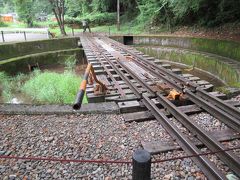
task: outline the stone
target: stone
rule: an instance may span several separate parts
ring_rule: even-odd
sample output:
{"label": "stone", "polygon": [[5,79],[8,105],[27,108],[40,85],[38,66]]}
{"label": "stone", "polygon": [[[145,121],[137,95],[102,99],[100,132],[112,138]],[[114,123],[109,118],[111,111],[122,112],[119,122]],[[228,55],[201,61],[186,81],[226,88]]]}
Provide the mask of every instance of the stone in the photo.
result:
{"label": "stone", "polygon": [[106,178],[105,176],[105,180],[112,180],[112,177],[111,176],[107,176]]}
{"label": "stone", "polygon": [[13,151],[8,151],[4,154],[7,156],[9,156],[12,152]]}
{"label": "stone", "polygon": [[9,175],[9,180],[14,180],[18,177],[16,175]]}
{"label": "stone", "polygon": [[54,139],[54,137],[49,137],[44,139],[46,140],[44,141],[52,142]]}
{"label": "stone", "polygon": [[0,173],[4,173],[6,171],[6,167],[5,166],[1,166],[0,164]]}
{"label": "stone", "polygon": [[188,180],[192,180],[196,179],[192,176],[191,176],[186,179]]}
{"label": "stone", "polygon": [[221,124],[218,120],[215,124],[216,127],[217,125],[217,127],[221,126]]}
{"label": "stone", "polygon": [[239,178],[233,174],[229,174],[225,176],[227,177],[226,178],[229,180],[239,180]]}
{"label": "stone", "polygon": [[7,151],[0,151],[0,155],[4,155],[6,152]]}
{"label": "stone", "polygon": [[191,173],[195,173],[196,172],[195,168],[191,168]]}
{"label": "stone", "polygon": [[169,175],[165,175],[163,178],[166,180],[170,180],[172,178],[172,174],[167,174]]}

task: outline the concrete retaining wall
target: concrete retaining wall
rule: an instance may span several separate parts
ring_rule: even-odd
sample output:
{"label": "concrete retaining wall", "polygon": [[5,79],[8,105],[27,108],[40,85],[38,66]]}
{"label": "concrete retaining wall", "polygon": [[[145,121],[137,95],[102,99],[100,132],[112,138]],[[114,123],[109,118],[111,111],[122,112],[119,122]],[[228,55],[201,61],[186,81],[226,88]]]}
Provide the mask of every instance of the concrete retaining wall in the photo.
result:
{"label": "concrete retaining wall", "polygon": [[12,58],[23,56],[31,54],[40,53],[50,51],[64,50],[68,49],[72,49],[77,48],[77,43],[79,39],[79,37],[72,37],[70,38],[50,39],[46,40],[32,41],[23,42],[11,43],[1,44],[0,47],[0,61]]}
{"label": "concrete retaining wall", "polygon": [[83,56],[83,50],[78,48],[76,48],[74,49],[62,50],[39,53],[23,56],[2,61],[4,63],[0,65],[0,71],[4,71],[9,74],[13,75],[19,73],[19,72],[24,73],[29,72],[28,64],[29,65],[33,65],[37,63],[41,66],[43,65],[60,64],[64,64],[64,62],[68,56],[66,55],[76,55],[79,62],[82,63],[81,61]]}
{"label": "concrete retaining wall", "polygon": [[[188,49],[207,52],[212,53],[226,57],[227,57],[240,61],[240,43],[236,42],[223,40],[209,39],[198,38],[186,37],[180,37],[158,36],[133,36],[133,44],[136,45],[153,45],[162,46],[175,47]],[[110,38],[112,38],[120,42],[124,42],[124,37],[129,37],[127,36],[113,36]]]}

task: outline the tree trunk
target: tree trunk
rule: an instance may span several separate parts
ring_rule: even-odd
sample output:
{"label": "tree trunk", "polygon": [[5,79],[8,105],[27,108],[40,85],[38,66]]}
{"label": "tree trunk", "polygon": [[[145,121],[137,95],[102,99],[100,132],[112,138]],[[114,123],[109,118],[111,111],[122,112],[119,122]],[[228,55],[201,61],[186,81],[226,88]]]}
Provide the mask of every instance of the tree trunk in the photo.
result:
{"label": "tree trunk", "polygon": [[64,10],[65,0],[57,1],[59,0],[54,1],[56,0],[49,0],[49,2],[50,2],[52,6],[52,10],[57,20],[59,28],[60,28],[60,31],[63,36],[66,36],[67,35],[65,30],[64,23]]}
{"label": "tree trunk", "polygon": [[33,23],[32,19],[27,19],[27,25],[29,28],[33,27]]}

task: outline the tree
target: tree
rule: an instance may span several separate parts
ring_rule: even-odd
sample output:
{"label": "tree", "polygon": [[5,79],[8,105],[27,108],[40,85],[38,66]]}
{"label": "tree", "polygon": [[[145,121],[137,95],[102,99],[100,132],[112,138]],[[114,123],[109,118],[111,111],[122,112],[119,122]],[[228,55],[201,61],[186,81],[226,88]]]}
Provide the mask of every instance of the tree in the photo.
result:
{"label": "tree", "polygon": [[66,0],[66,7],[67,9],[66,14],[71,17],[75,17],[74,18],[80,15],[81,13],[81,6],[82,4],[80,0]]}
{"label": "tree", "polygon": [[28,28],[29,27],[33,27],[33,21],[35,16],[34,7],[34,0],[15,0],[15,4],[16,10],[20,19],[21,20],[22,20],[26,23],[27,23]]}
{"label": "tree", "polygon": [[14,12],[14,4],[13,0],[0,0],[0,14],[8,13],[13,12]]}
{"label": "tree", "polygon": [[61,33],[61,34],[65,36],[66,34],[64,21],[65,9],[65,0],[49,0],[50,4],[51,4],[52,10],[57,20]]}

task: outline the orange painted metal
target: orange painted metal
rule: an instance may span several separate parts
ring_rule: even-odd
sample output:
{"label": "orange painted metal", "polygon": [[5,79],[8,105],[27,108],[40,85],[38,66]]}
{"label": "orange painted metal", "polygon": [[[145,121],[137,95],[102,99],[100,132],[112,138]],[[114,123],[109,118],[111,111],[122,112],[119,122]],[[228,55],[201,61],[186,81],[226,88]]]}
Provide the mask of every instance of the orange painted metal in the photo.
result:
{"label": "orange painted metal", "polygon": [[80,88],[80,90],[84,90],[85,92],[87,84],[87,80],[83,80],[81,83]]}

